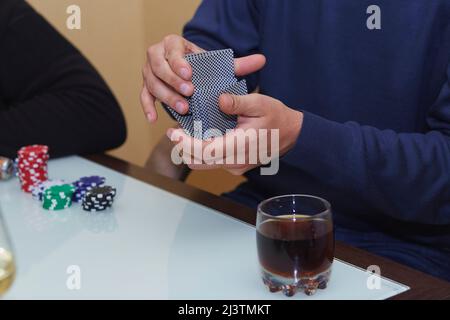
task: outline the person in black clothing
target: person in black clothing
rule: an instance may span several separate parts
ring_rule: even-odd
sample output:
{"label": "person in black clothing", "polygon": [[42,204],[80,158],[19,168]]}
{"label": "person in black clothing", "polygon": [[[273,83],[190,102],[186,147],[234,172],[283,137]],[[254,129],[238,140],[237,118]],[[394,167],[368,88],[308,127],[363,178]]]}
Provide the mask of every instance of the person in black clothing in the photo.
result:
{"label": "person in black clothing", "polygon": [[23,0],[0,0],[0,155],[13,158],[21,146],[33,144],[45,144],[49,146],[52,158],[75,154],[84,154],[95,153],[120,146],[126,140],[126,127],[122,112],[115,98],[103,80],[82,54],[56,31],[35,11]]}

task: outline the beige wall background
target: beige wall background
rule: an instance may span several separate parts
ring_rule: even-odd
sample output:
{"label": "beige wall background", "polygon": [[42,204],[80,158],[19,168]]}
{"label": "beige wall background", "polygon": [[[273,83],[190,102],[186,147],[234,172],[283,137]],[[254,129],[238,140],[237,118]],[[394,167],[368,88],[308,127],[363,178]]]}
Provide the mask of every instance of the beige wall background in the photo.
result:
{"label": "beige wall background", "polygon": [[[161,40],[165,35],[173,33],[180,34],[183,26],[192,16],[200,2],[200,0],[77,0],[27,0],[30,4],[46,18],[53,26],[82,51],[99,71],[113,90],[124,111],[128,127],[128,139],[124,146],[110,153],[115,156],[135,164],[143,166],[152,150],[169,126],[173,126],[174,122],[168,117],[164,111],[159,110],[160,119],[157,124],[151,125],[147,123],[140,109],[139,97],[142,84],[141,70],[145,59],[145,53],[148,46]],[[217,194],[231,189],[243,179],[232,176],[220,170],[204,172],[196,172],[190,175],[188,183]],[[80,6],[82,23],[81,30],[70,30],[66,28],[67,7],[74,4]]]}

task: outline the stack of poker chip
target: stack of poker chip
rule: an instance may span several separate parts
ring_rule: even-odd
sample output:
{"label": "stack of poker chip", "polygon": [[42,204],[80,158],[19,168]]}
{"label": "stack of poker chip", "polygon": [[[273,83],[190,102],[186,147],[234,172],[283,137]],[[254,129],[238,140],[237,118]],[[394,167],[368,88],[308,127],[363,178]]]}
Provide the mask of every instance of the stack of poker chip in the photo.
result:
{"label": "stack of poker chip", "polygon": [[33,187],[44,181],[48,179],[47,165],[49,158],[48,147],[43,145],[34,145],[21,148],[18,152],[17,165],[18,171],[18,175],[21,183],[21,187],[24,192],[30,193]]}
{"label": "stack of poker chip", "polygon": [[114,201],[116,193],[116,189],[110,186],[103,186],[101,187],[95,187],[88,191],[83,199],[82,206],[83,210],[93,212],[103,211],[111,207]]}
{"label": "stack of poker chip", "polygon": [[47,188],[44,192],[43,199],[43,208],[47,210],[53,211],[62,210],[69,208],[72,204],[72,200],[73,194],[75,190],[74,186],[70,184],[66,184],[62,185],[58,185]]}
{"label": "stack of poker chip", "polygon": [[43,199],[44,192],[49,188],[53,186],[57,186],[65,184],[66,183],[62,180],[49,180],[42,182],[32,188],[32,194],[33,198],[39,201],[42,201]]}
{"label": "stack of poker chip", "polygon": [[98,187],[104,184],[106,179],[104,177],[96,176],[86,176],[88,177],[83,177],[73,183],[75,190],[73,197],[73,201],[78,203],[83,201],[83,199],[88,191],[92,190],[93,188]]}

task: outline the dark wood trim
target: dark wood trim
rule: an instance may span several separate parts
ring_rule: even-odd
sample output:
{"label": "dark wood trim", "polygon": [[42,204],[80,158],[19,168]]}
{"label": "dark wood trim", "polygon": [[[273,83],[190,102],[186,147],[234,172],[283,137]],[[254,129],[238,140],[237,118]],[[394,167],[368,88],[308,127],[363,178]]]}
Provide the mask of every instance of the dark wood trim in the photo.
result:
{"label": "dark wood trim", "polygon": [[[408,285],[411,289],[403,293],[392,298],[394,300],[417,299],[443,299],[450,300],[450,283],[436,278],[400,264],[339,242],[336,242],[336,258],[347,262],[364,269],[371,265],[377,265],[381,267],[382,275],[395,281]],[[256,221],[256,215],[253,209],[198,189],[181,182],[159,175],[149,170],[126,162],[108,155],[98,155],[86,156],[87,159],[114,170],[170,192],[228,215],[244,222],[255,225]]]}

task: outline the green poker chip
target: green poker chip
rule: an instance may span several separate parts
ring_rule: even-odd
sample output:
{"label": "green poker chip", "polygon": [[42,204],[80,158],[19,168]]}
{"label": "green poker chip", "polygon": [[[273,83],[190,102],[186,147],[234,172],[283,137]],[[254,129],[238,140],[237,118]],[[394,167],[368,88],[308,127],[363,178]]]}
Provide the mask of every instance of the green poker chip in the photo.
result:
{"label": "green poker chip", "polygon": [[45,190],[43,197],[43,208],[47,210],[53,211],[57,211],[66,209],[72,206],[72,198],[75,191],[75,186],[68,184],[64,184],[62,185],[53,186]]}

